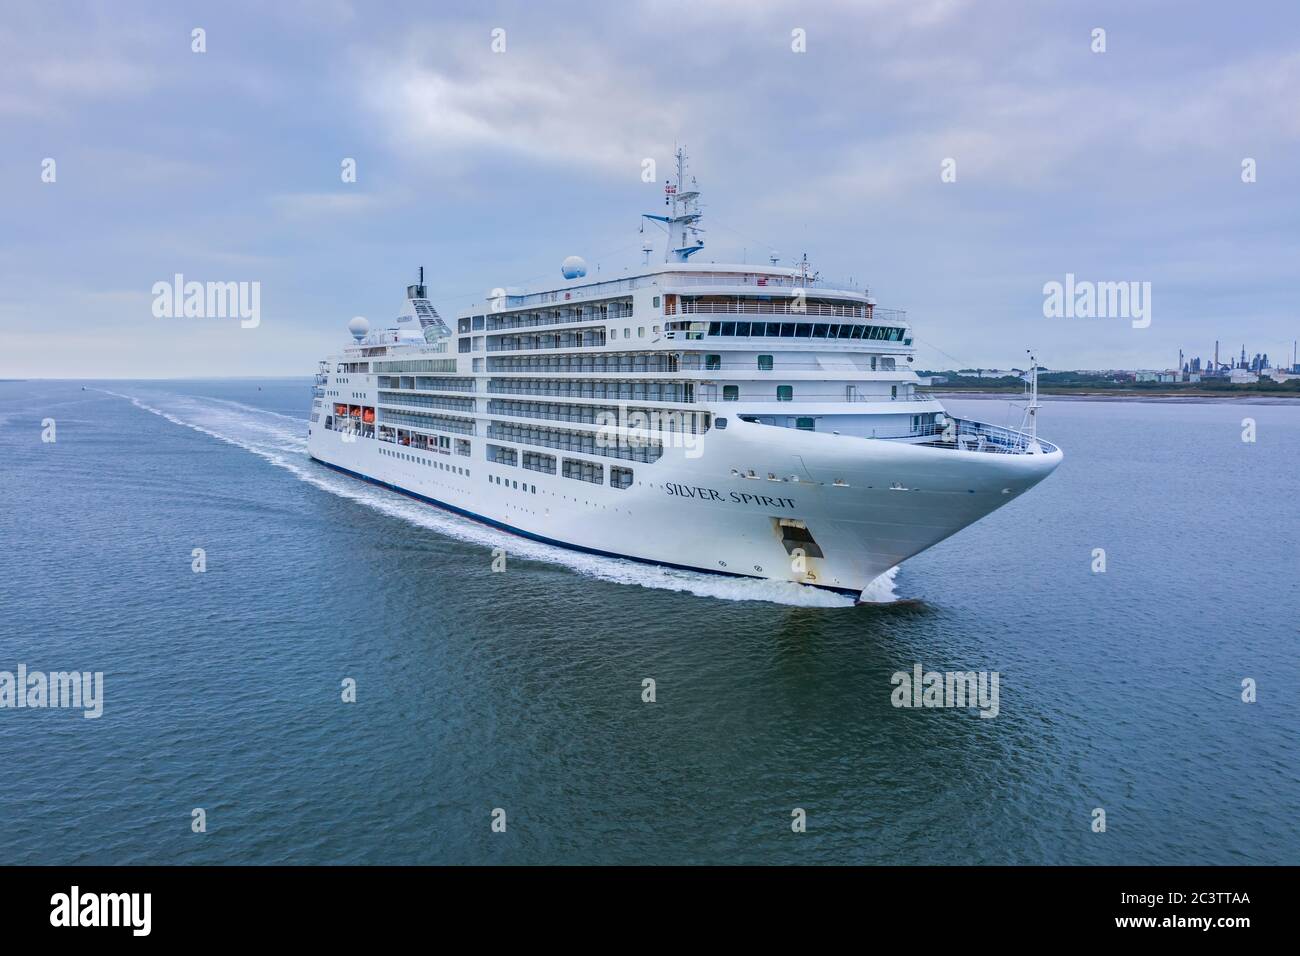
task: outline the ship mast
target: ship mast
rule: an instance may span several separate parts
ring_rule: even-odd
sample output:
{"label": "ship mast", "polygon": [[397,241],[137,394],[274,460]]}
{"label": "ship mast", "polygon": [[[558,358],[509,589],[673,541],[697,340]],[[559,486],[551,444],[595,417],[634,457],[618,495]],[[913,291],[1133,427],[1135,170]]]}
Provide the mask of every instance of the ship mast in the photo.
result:
{"label": "ship mast", "polygon": [[1031,438],[1036,446],[1036,411],[1041,407],[1038,401],[1038,368],[1036,359],[1031,350],[1027,350],[1031,361],[1030,376],[1027,384],[1028,402],[1025,409],[1025,415],[1022,425],[1022,431],[1027,430]]}
{"label": "ship mast", "polygon": [[686,154],[683,147],[676,150],[676,183],[665,181],[665,206],[670,207],[671,215],[642,214],[645,218],[663,223],[668,227],[668,239],[664,262],[687,262],[689,257],[703,248],[702,231],[696,224],[701,217],[699,210],[699,191],[693,176],[688,187],[686,180]]}

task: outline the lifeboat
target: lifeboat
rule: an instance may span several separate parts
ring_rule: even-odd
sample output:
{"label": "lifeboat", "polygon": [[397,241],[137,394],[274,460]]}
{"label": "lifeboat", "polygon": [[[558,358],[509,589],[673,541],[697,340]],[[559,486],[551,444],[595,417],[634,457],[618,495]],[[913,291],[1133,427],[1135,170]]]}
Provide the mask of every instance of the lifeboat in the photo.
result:
{"label": "lifeboat", "polygon": [[363,421],[366,423],[375,423],[375,410],[369,407],[363,408]]}
{"label": "lifeboat", "polygon": [[346,416],[348,410],[346,404],[334,404],[334,414],[340,416]]}
{"label": "lifeboat", "polygon": [[350,408],[350,417],[355,418],[361,418],[361,406],[355,406]]}

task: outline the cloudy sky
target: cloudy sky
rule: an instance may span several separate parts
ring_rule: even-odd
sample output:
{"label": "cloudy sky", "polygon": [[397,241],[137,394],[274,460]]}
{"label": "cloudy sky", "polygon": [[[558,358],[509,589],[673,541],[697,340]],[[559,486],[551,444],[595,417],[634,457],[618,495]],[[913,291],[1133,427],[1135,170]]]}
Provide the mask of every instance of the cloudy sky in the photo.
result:
{"label": "cloudy sky", "polygon": [[[227,2],[217,3],[59,3],[8,5],[0,36],[0,377],[163,377],[305,374],[343,339],[350,317],[391,318],[418,265],[424,265],[436,306],[449,317],[495,287],[558,280],[560,260],[578,253],[605,276],[639,263],[639,213],[658,210],[674,143],[686,144],[707,204],[705,261],[792,259],[805,252],[822,274],[865,281],[882,306],[909,310],[920,348],[916,367],[1011,366],[1032,346],[1051,368],[1170,367],[1180,350],[1208,357],[1215,339],[1287,362],[1300,326],[1300,6],[1289,1],[1029,3],[917,0],[791,3],[739,0],[578,3]],[[1151,326],[1139,329],[1126,319],[1044,318],[1043,284],[1070,274],[1081,280],[1151,282]],[[179,273],[190,280],[261,283],[261,322],[154,317],[152,285]],[[643,159],[657,160],[660,183],[641,182]],[[343,159],[356,159],[357,182],[342,182]],[[192,52],[194,28],[205,30],[206,53]],[[1105,29],[1105,53],[1093,52],[1093,29]],[[804,30],[806,53],[791,50],[794,30]],[[1254,160],[1256,182],[1243,182],[1243,160]],[[944,160],[955,160],[956,181],[943,182]],[[495,29],[504,30],[505,52],[492,52]]]}

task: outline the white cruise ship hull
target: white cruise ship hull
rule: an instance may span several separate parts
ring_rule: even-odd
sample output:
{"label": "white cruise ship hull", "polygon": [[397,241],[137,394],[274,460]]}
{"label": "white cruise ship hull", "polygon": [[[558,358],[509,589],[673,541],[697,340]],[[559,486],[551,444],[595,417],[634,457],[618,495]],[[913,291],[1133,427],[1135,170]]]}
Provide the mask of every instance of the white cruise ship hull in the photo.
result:
{"label": "white cruise ship hull", "polygon": [[[586,552],[706,572],[789,581],[855,595],[884,572],[1002,506],[1046,477],[1062,460],[1054,446],[1042,454],[1004,454],[772,427],[731,418],[726,429],[714,429],[693,449],[667,447],[658,462],[637,464],[635,484],[621,489],[457,455],[418,449],[312,426],[309,443],[310,456],[332,468],[516,534]],[[790,521],[803,527],[812,543],[792,542],[785,537]],[[719,417],[730,409],[713,407]]]}

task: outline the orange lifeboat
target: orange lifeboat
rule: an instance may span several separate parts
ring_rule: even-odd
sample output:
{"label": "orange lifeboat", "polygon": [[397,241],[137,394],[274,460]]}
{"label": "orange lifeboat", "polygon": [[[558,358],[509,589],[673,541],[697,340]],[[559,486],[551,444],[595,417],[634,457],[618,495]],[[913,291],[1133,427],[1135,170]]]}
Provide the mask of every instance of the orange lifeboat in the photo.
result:
{"label": "orange lifeboat", "polygon": [[350,408],[350,417],[357,418],[361,417],[361,406],[354,406]]}
{"label": "orange lifeboat", "polygon": [[334,404],[334,414],[340,416],[346,416],[348,410],[346,404]]}
{"label": "orange lifeboat", "polygon": [[369,407],[363,408],[363,421],[366,423],[375,423],[375,410]]}

